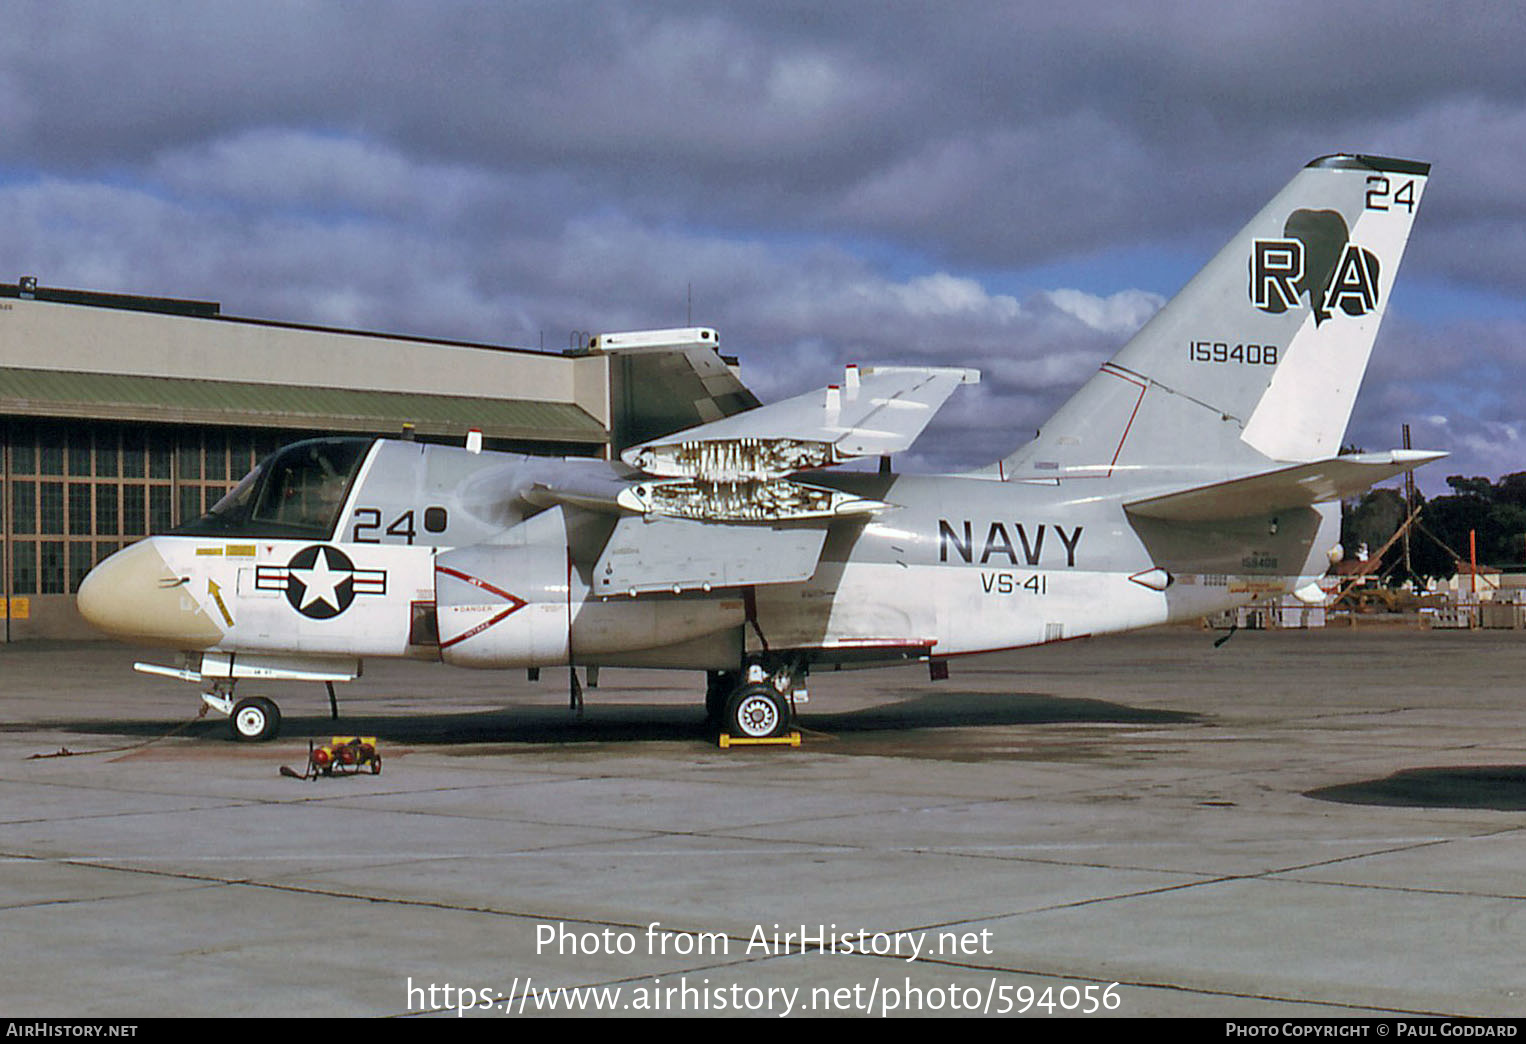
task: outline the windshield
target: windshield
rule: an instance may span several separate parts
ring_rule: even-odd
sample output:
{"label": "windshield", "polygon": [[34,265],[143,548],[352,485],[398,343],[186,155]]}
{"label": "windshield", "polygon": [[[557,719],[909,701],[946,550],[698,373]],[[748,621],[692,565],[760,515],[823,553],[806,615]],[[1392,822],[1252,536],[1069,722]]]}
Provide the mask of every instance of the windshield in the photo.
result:
{"label": "windshield", "polygon": [[203,517],[172,530],[174,534],[264,537],[328,538],[332,533],[351,484],[373,440],[368,438],[334,438],[310,440],[287,446],[263,461]]}

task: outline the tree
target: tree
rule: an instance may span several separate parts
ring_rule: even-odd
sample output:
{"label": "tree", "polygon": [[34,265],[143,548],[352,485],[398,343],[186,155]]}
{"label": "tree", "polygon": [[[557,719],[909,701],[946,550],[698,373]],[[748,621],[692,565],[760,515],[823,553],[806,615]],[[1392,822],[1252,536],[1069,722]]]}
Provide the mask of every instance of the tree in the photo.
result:
{"label": "tree", "polygon": [[[1408,516],[1402,492],[1395,489],[1382,488],[1369,491],[1357,500],[1343,503],[1341,542],[1347,558],[1356,557],[1364,544],[1370,553],[1375,554],[1389,541]],[[1384,553],[1381,571],[1384,576],[1396,576],[1401,581],[1409,578],[1402,575],[1402,545],[1397,543]]]}
{"label": "tree", "polygon": [[[1455,574],[1457,561],[1468,557],[1470,532],[1475,533],[1480,563],[1502,567],[1526,562],[1526,472],[1508,474],[1495,483],[1484,477],[1453,475],[1446,479],[1454,493],[1420,502],[1421,512],[1411,539],[1411,564],[1415,578],[1446,578]],[[1354,556],[1363,542],[1374,552],[1391,538],[1407,516],[1402,493],[1396,489],[1375,489],[1356,500],[1343,503],[1341,539],[1348,556]],[[1398,542],[1384,554],[1383,574],[1402,579],[1402,547]]]}
{"label": "tree", "polygon": [[1455,475],[1447,477],[1446,481],[1457,496],[1477,496],[1483,499],[1493,501],[1495,493],[1493,485],[1489,479],[1480,476],[1470,477]]}
{"label": "tree", "polygon": [[[1447,480],[1455,494],[1436,498],[1425,505],[1420,521],[1427,531],[1460,558],[1468,557],[1470,532],[1475,534],[1480,563],[1503,567],[1526,561],[1526,472],[1504,476],[1497,485],[1484,477],[1449,476]],[[1416,547],[1424,547],[1424,558],[1416,560],[1416,573],[1443,578],[1456,572],[1456,558],[1427,539]]]}

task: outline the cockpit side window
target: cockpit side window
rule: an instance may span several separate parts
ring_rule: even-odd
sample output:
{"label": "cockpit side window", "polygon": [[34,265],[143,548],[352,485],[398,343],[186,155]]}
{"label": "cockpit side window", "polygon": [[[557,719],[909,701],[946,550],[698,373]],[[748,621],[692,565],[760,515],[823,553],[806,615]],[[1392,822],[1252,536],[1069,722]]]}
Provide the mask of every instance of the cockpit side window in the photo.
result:
{"label": "cockpit side window", "polygon": [[327,539],[332,533],[351,484],[373,440],[366,438],[313,439],[287,446],[263,461],[203,517],[172,531],[178,534]]}

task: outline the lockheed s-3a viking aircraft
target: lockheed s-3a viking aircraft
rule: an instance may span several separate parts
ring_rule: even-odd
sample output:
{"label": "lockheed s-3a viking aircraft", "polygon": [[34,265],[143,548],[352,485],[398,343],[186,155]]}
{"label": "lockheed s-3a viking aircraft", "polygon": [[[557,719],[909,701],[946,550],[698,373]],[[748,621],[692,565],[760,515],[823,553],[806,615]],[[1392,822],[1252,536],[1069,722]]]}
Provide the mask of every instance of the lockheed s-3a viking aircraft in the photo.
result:
{"label": "lockheed s-3a viking aircraft", "polygon": [[[82,583],[77,604],[87,619],[109,634],[183,650],[181,666],[137,666],[198,682],[241,740],[270,739],[280,714],[266,697],[236,698],[235,686],[260,680],[351,681],[364,657],[413,657],[473,668],[660,667],[708,672],[707,710],[733,736],[763,738],[788,727],[798,686],[812,669],[924,660],[944,674],[945,658],[1185,620],[1290,591],[1312,600],[1339,532],[1339,499],[1443,454],[1403,450],[1341,455],[1338,450],[1427,180],[1428,164],[1360,155],[1331,155],[1311,162],[1021,448],[1004,459],[968,475],[893,475],[886,458],[907,448],[954,389],[979,375],[957,368],[849,367],[838,385],[623,446],[617,460],[557,459],[382,438],[324,438],[298,443],[272,454],[203,518],[132,545],[102,562]],[[834,467],[859,458],[882,458],[880,471]]]}

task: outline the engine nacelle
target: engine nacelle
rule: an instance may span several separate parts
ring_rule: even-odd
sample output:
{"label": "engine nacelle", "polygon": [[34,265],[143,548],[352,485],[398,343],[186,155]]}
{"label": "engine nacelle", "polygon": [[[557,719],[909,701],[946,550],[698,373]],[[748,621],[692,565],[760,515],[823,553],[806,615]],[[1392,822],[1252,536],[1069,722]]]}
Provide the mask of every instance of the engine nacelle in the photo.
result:
{"label": "engine nacelle", "polygon": [[488,667],[537,666],[567,663],[571,628],[566,547],[533,544],[518,546],[483,545],[439,554],[435,566],[436,606],[442,660],[455,665]]}

